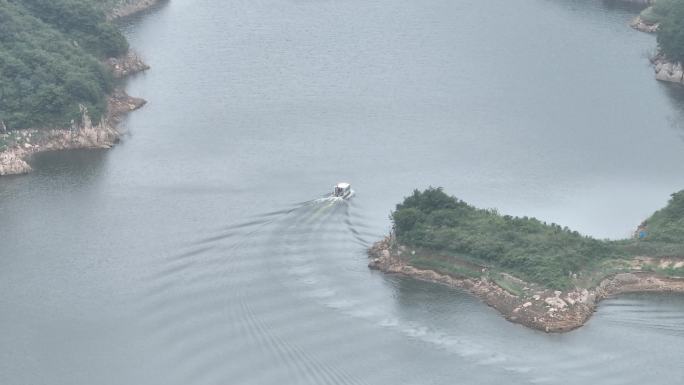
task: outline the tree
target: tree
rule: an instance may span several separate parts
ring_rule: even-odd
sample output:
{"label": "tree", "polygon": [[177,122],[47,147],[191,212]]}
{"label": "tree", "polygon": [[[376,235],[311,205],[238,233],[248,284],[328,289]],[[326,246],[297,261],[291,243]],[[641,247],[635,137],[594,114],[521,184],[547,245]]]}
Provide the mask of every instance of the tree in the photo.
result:
{"label": "tree", "polygon": [[684,0],[675,0],[670,3],[669,11],[660,24],[657,39],[661,52],[670,60],[677,62],[684,62]]}

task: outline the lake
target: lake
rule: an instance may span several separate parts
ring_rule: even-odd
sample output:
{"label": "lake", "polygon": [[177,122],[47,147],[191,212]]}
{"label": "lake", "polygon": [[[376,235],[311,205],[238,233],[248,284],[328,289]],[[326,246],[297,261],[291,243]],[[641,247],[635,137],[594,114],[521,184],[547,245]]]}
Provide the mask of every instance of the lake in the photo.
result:
{"label": "lake", "polygon": [[[32,175],[0,178],[0,384],[179,384],[672,384],[684,382],[684,297],[675,295],[627,295],[605,301],[587,325],[568,334],[550,335],[507,322],[497,312],[462,291],[368,271],[365,249],[390,231],[389,216],[395,204],[414,189],[436,186],[479,207],[495,208],[504,214],[533,216],[600,238],[622,238],[684,186],[684,90],[656,82],[647,58],[655,47],[655,37],[632,30],[627,24],[639,10],[616,3],[590,0],[414,0],[318,1],[296,0],[175,0],[120,23],[133,47],[153,68],[126,81],[128,92],[150,102],[125,120],[126,138],[112,150],[44,154],[35,158]],[[356,193],[349,202],[325,199],[338,181],[350,181]]]}

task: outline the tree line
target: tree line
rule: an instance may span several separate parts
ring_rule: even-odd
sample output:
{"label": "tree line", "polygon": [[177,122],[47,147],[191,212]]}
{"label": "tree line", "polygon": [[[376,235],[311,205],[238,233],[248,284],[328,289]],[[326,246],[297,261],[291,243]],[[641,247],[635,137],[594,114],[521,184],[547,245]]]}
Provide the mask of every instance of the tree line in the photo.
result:
{"label": "tree line", "polygon": [[479,209],[445,193],[441,188],[429,188],[423,191],[416,190],[397,206],[391,217],[395,236],[399,244],[421,249],[436,258],[451,257],[462,260],[474,260],[483,264],[509,271],[526,280],[555,288],[567,288],[573,285],[573,276],[590,271],[604,261],[639,255],[662,256],[682,255],[684,251],[684,191],[674,194],[666,207],[656,212],[644,223],[645,237],[613,241],[595,239],[554,223],[547,223],[534,218],[503,215],[492,209]]}

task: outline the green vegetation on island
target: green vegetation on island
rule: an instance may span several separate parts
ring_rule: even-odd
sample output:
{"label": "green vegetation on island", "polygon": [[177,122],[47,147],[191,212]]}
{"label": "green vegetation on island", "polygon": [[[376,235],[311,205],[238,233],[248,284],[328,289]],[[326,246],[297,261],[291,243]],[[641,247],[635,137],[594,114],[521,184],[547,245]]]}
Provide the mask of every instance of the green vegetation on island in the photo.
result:
{"label": "green vegetation on island", "polygon": [[646,236],[644,237],[643,242],[660,245],[669,244],[679,245],[684,243],[684,191],[673,193],[668,205],[664,208],[655,212],[650,218],[645,221],[643,227]]}
{"label": "green vegetation on island", "polygon": [[111,75],[102,63],[103,59],[124,54],[128,48],[126,40],[116,27],[106,20],[105,11],[113,2],[109,0],[0,0],[0,120],[8,130],[27,128],[54,127],[65,127],[80,118],[79,105],[86,105],[93,120],[98,120],[106,111],[106,95],[112,90],[113,82]]}
{"label": "green vegetation on island", "polygon": [[[684,192],[675,193],[667,206],[658,211],[646,221],[639,238],[616,241],[594,239],[556,224],[548,224],[534,218],[500,215],[496,210],[476,208],[454,197],[449,196],[439,188],[430,188],[422,192],[417,190],[398,205],[392,215],[397,243],[419,250],[412,257],[411,263],[420,267],[468,276],[481,274],[471,266],[485,266],[496,271],[508,272],[527,281],[553,288],[564,289],[586,282],[598,271],[601,279],[603,274],[626,268],[628,258],[636,256],[684,255]],[[684,273],[677,270],[669,273]]]}
{"label": "green vegetation on island", "polygon": [[672,9],[674,4],[678,2],[678,0],[659,0],[652,5],[642,11],[640,14],[641,19],[645,22],[652,25],[659,23],[669,14]]}

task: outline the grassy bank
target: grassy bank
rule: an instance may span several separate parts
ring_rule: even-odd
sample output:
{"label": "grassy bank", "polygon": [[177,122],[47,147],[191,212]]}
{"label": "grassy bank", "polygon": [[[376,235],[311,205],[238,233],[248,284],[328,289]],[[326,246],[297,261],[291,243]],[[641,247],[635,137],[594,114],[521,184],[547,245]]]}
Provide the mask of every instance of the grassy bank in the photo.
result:
{"label": "grassy bank", "polygon": [[[576,286],[591,286],[607,275],[632,269],[629,260],[636,256],[663,256],[684,255],[684,192],[674,193],[668,205],[645,221],[639,231],[643,237],[616,241],[594,239],[553,223],[549,224],[533,218],[502,215],[495,210],[479,209],[448,195],[438,188],[430,188],[422,192],[417,190],[398,205],[392,215],[397,243],[413,249],[410,263],[417,267],[432,269],[452,275],[473,276],[486,274],[490,278],[515,291],[519,290],[511,281],[503,278],[507,272],[530,282],[551,288],[565,289]],[[681,274],[678,268],[665,268],[660,271],[664,274]]]}

